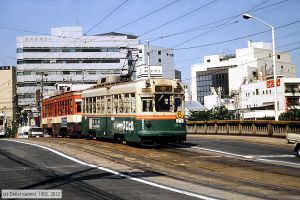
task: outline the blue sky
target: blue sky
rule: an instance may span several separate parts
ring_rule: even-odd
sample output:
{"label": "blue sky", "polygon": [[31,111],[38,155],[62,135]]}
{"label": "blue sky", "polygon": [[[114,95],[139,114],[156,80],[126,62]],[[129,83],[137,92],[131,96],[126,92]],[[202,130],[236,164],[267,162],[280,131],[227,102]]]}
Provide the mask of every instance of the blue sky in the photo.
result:
{"label": "blue sky", "polygon": [[[266,26],[254,20],[244,20],[239,14],[247,12],[263,20],[276,27],[283,26],[300,20],[300,0],[217,0],[150,0],[91,0],[0,0],[0,65],[16,65],[16,41],[16,36],[31,35],[34,34],[10,29],[26,30],[46,34],[50,34],[51,27],[69,26],[78,25],[83,27],[83,33],[94,27],[87,35],[91,35],[113,31],[168,4],[174,3],[157,12],[120,29],[116,32],[138,35],[142,43],[149,39],[153,45],[175,48],[175,68],[182,71],[182,79],[189,82],[191,64],[202,63],[203,56],[224,53],[233,53],[236,48],[244,48],[248,39],[254,42],[271,40],[271,31],[261,34],[229,42],[219,43],[223,41],[230,40],[268,30]],[[300,21],[276,30],[276,46],[279,51],[297,50],[290,51],[292,62],[296,65],[297,77],[300,77],[300,30]],[[161,39],[152,40],[156,37],[177,34]],[[122,4],[117,11],[110,15],[108,14]],[[196,48],[181,49],[192,46],[203,46]],[[229,21],[228,17],[237,16]],[[217,43],[211,46],[205,44]],[[102,20],[96,27],[93,26]],[[151,32],[143,34],[151,30]]]}

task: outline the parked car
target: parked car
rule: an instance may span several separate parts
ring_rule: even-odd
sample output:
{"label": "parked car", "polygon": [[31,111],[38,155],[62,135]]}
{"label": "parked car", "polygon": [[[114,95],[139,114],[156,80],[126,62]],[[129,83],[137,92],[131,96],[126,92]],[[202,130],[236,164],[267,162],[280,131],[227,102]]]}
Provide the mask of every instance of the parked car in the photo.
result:
{"label": "parked car", "polygon": [[17,138],[28,138],[30,126],[22,126],[24,127],[19,127],[18,129]]}
{"label": "parked car", "polygon": [[26,135],[28,139],[28,136],[31,137],[38,137],[43,136],[43,129],[39,127],[24,126],[19,128],[18,129],[18,137],[21,138],[26,138]]}
{"label": "parked car", "polygon": [[39,127],[30,127],[29,132],[29,136],[32,137],[36,137],[39,136],[37,137],[43,136],[43,129]]}
{"label": "parked car", "polygon": [[300,158],[300,133],[298,132],[289,132],[288,134],[287,132],[286,138],[287,142],[293,144],[294,144],[294,151],[297,152],[297,153]]}

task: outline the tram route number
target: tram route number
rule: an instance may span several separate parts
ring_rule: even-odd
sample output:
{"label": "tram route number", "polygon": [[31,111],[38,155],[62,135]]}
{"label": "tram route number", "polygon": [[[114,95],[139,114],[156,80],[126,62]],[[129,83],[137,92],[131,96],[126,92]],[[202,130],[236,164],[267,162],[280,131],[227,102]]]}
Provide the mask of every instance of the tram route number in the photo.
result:
{"label": "tram route number", "polygon": [[184,123],[183,115],[182,111],[177,111],[176,114],[176,123]]}
{"label": "tram route number", "polygon": [[130,131],[134,131],[134,128],[133,121],[123,121],[123,123],[125,130]]}
{"label": "tram route number", "polygon": [[177,111],[176,116],[177,118],[182,119],[183,118],[183,114],[182,111]]}
{"label": "tram route number", "polygon": [[122,132],[125,130],[126,131],[134,131],[134,125],[133,121],[115,121],[112,123],[112,127],[113,131],[116,131],[121,133]]}

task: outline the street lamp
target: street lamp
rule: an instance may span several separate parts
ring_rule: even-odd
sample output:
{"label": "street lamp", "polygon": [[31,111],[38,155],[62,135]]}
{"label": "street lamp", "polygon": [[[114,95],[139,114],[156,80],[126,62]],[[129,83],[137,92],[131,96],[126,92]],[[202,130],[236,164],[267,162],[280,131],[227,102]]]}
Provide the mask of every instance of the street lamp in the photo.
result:
{"label": "street lamp", "polygon": [[249,14],[243,14],[243,18],[245,19],[249,19],[252,18],[264,24],[270,28],[271,28],[272,32],[272,48],[273,56],[272,54],[273,62],[273,67],[274,85],[275,89],[274,96],[274,102],[275,116],[275,120],[278,121],[278,112],[277,95],[277,80],[276,69],[276,65],[275,42],[275,28],[267,23],[257,18],[252,16]]}

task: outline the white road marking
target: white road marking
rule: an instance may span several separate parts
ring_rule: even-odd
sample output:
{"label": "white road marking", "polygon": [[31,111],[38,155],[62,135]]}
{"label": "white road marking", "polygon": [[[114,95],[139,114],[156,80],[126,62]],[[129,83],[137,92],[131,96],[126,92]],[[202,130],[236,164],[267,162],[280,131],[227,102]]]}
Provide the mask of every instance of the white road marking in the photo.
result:
{"label": "white road marking", "polygon": [[25,144],[34,146],[42,148],[52,152],[58,155],[78,163],[92,168],[96,168],[113,174],[119,176],[135,181],[139,182],[156,187],[174,192],[178,193],[197,198],[205,200],[217,200],[217,199],[199,194],[194,193],[178,189],[167,186],[153,182],[145,180],[140,178],[136,178],[119,172],[114,170],[103,167],[101,167],[91,164],[85,162],[77,159],[73,157],[67,155],[58,151],[45,146],[19,141],[9,140],[3,139],[3,140],[15,142]]}
{"label": "white road marking", "polygon": [[252,158],[284,158],[297,157],[294,155],[247,155],[247,157]]}
{"label": "white road marking", "polygon": [[194,146],[193,146],[189,148],[196,149],[197,149],[211,152],[224,154],[227,155],[237,157],[245,157],[242,155],[236,154],[222,151],[218,150],[205,148]]}
{"label": "white road marking", "polygon": [[[252,155],[248,156],[249,155],[243,155],[231,153],[223,151],[212,149],[205,148],[194,146],[189,148],[196,149],[212,152],[216,153],[220,153],[228,156],[241,158],[259,162],[271,164],[275,164],[284,166],[288,166],[293,167],[300,168],[300,164],[298,163],[289,162],[283,161],[274,160],[259,158],[259,154],[258,157]],[[288,157],[296,157],[292,155],[279,155],[279,157],[283,156]],[[275,157],[275,155],[271,155],[270,157]]]}

